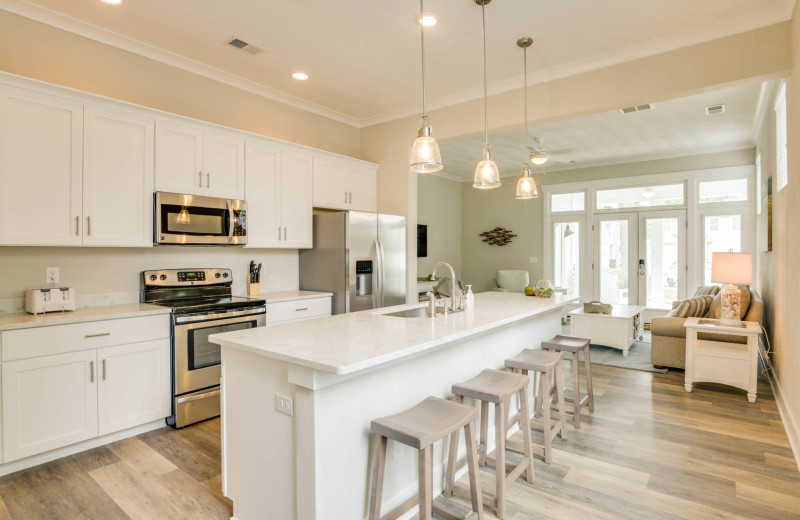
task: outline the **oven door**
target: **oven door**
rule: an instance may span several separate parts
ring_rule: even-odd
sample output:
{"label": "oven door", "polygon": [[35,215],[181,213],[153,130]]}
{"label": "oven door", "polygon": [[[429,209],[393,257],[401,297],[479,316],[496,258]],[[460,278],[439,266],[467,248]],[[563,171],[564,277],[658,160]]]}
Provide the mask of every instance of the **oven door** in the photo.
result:
{"label": "oven door", "polygon": [[[221,376],[221,357],[220,346],[209,341],[209,335],[264,326],[266,322],[264,308],[262,307],[255,313],[249,310],[248,315],[226,318],[224,314],[209,316],[179,316],[175,317],[174,336],[174,364],[175,396],[210,387],[219,385]],[[230,314],[241,314],[241,310]]]}
{"label": "oven door", "polygon": [[160,192],[155,193],[154,235],[156,244],[213,245],[246,245],[246,205],[244,201]]}

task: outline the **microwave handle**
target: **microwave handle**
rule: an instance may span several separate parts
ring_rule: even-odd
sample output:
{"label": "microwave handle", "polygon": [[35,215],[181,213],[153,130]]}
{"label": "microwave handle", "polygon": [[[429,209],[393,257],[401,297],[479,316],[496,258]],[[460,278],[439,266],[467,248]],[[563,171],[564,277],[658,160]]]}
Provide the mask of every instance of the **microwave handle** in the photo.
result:
{"label": "microwave handle", "polygon": [[233,240],[234,226],[234,212],[232,204],[230,200],[227,200],[226,203],[228,210],[229,221],[228,222],[229,227],[228,232],[228,242],[231,242]]}

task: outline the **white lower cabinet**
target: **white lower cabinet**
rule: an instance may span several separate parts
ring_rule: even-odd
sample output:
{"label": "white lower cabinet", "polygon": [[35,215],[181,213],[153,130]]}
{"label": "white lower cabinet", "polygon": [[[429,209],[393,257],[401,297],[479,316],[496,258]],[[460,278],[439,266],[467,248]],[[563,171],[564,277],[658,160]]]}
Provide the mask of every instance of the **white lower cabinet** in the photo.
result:
{"label": "white lower cabinet", "polygon": [[2,462],[7,463],[161,419],[170,415],[170,362],[169,315],[125,318],[0,332],[2,348]]}
{"label": "white lower cabinet", "polygon": [[98,408],[96,350],[90,350],[3,363],[2,367],[3,439],[3,462],[9,462],[98,436]]}
{"label": "white lower cabinet", "polygon": [[311,298],[277,302],[268,302],[266,306],[267,310],[266,324],[271,325],[314,318],[317,317],[330,316],[332,307],[330,295],[325,297]]}
{"label": "white lower cabinet", "polygon": [[163,418],[170,415],[169,386],[169,340],[163,339],[146,342],[105,348],[97,350],[98,366],[98,405],[99,435],[104,435]]}

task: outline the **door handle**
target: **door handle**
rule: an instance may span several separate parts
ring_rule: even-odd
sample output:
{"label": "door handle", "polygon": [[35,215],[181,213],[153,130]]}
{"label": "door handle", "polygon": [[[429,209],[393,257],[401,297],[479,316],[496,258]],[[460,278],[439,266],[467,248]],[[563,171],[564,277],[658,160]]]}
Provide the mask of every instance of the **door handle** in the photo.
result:
{"label": "door handle", "polygon": [[106,380],[106,359],[103,359],[102,362],[102,380]]}
{"label": "door handle", "polygon": [[91,217],[89,216],[87,216],[87,235],[91,235]]}
{"label": "door handle", "polygon": [[206,184],[206,188],[210,189],[210,172],[207,172],[207,175],[206,180],[207,180]]}
{"label": "door handle", "polygon": [[349,193],[349,197],[347,198],[349,198],[348,202],[351,203],[352,203],[352,192],[347,192]]}
{"label": "door handle", "polygon": [[202,171],[198,171],[198,186],[202,188]]}
{"label": "door handle", "polygon": [[644,259],[640,259],[639,262],[639,275],[645,275],[646,271],[645,265],[645,261]]}
{"label": "door handle", "polygon": [[278,229],[278,240],[281,240],[281,228],[280,226],[276,229]]}
{"label": "door handle", "polygon": [[[229,215],[229,219],[228,223],[229,227],[227,240],[230,242],[233,240],[234,228],[235,224],[234,223],[234,212],[231,200],[227,200],[226,203]],[[210,188],[210,183],[209,186]]]}
{"label": "door handle", "polygon": [[348,201],[348,195],[347,191],[343,192],[345,193],[344,198],[344,203],[347,203]]}
{"label": "door handle", "polygon": [[75,235],[78,236],[79,234],[80,218],[81,217],[77,216],[75,218]]}
{"label": "door handle", "polygon": [[90,382],[93,383],[95,379],[94,376],[94,361],[90,361]]}
{"label": "door handle", "polygon": [[287,240],[287,227],[284,227],[283,230],[283,240]]}

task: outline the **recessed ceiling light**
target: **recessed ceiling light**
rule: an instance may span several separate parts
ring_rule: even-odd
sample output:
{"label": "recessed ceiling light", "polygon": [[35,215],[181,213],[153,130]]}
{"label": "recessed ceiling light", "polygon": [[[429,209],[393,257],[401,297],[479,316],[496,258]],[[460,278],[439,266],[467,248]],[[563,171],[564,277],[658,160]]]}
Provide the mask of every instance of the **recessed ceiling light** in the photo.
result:
{"label": "recessed ceiling light", "polygon": [[302,81],[309,79],[309,78],[308,74],[301,72],[296,72],[292,74],[292,78],[299,80],[304,80]]}
{"label": "recessed ceiling light", "polygon": [[122,4],[122,0],[101,0],[105,3],[113,5],[118,5]]}
{"label": "recessed ceiling light", "polygon": [[424,13],[418,21],[425,27],[430,27],[436,25],[437,19],[435,15],[431,13]]}

